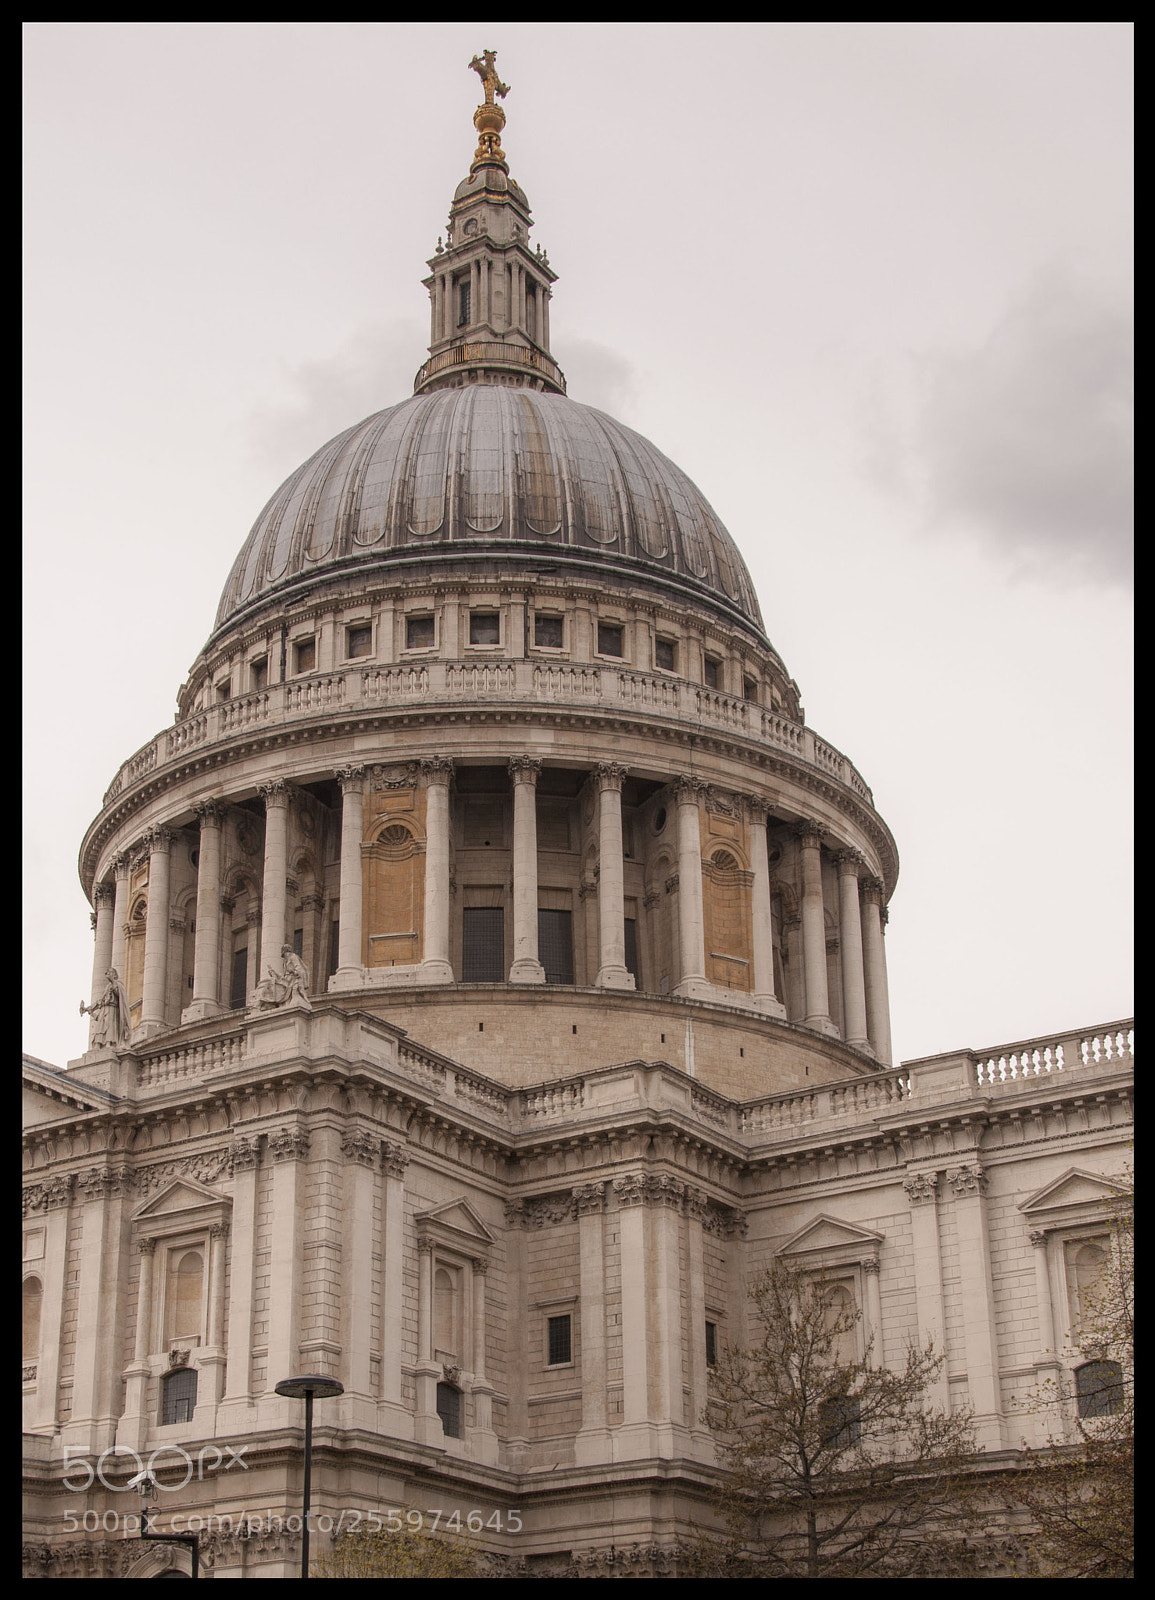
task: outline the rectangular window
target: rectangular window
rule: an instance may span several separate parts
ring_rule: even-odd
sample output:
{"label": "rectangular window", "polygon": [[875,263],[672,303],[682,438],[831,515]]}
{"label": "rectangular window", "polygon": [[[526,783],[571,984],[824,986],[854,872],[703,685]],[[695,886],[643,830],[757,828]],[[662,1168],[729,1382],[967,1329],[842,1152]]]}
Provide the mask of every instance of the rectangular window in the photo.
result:
{"label": "rectangular window", "polygon": [[747,677],[743,677],[743,696],[745,700],[752,702],[757,703],[758,699],[758,687],[756,682],[753,678]]}
{"label": "rectangular window", "polygon": [[716,658],[705,656],[704,661],[704,682],[706,687],[715,690],[719,688],[720,675],[719,671],[720,663]]}
{"label": "rectangular window", "polygon": [[449,1383],[438,1382],[436,1392],[436,1408],[446,1437],[457,1438],[462,1437],[461,1414],[461,1391]]}
{"label": "rectangular window", "polygon": [[261,691],[267,686],[268,666],[267,655],[253,659],[250,665],[251,686],[253,691]]}
{"label": "rectangular window", "polygon": [[710,1367],[717,1366],[717,1324],[708,1320],[705,1324],[705,1344],[706,1364]]}
{"label": "rectangular window", "polygon": [[624,919],[625,964],[627,969],[634,977],[636,988],[641,989],[641,983],[638,962],[637,929],[636,919],[628,917]]}
{"label": "rectangular window", "polygon": [[563,644],[563,617],[534,613],[534,642],[537,647],[561,648]]}
{"label": "rectangular window", "polygon": [[572,1363],[572,1339],[571,1316],[567,1315],[548,1317],[548,1365],[553,1366]]}
{"label": "rectangular window", "polygon": [[308,638],[294,644],[294,671],[299,674],[315,671],[316,659],[316,643],[315,638]]}
{"label": "rectangular window", "polygon": [[574,981],[572,912],[568,910],[538,909],[538,922],[539,958],[545,969],[547,983],[573,985]]}
{"label": "rectangular window", "polygon": [[230,999],[230,1008],[235,1009],[244,1008],[247,998],[247,964],[248,950],[246,945],[233,951]]}
{"label": "rectangular window", "polygon": [[406,620],[406,649],[432,648],[434,644],[434,619],[431,615],[409,616]]}
{"label": "rectangular window", "polygon": [[339,968],[339,931],[340,925],[338,920],[334,920],[331,925],[329,976],[333,975]]}
{"label": "rectangular window", "polygon": [[349,628],[347,634],[347,657],[352,658],[368,656],[372,653],[372,626],[367,624],[359,624]]}
{"label": "rectangular window", "polygon": [[620,625],[598,622],[598,654],[621,658],[623,654],[623,629]]}
{"label": "rectangular window", "polygon": [[500,643],[500,618],[497,612],[470,611],[469,639],[470,645],[496,645]]}
{"label": "rectangular window", "polygon": [[224,679],[215,686],[216,697],[219,702],[227,701],[231,695],[231,679]]}
{"label": "rectangular window", "polygon": [[458,327],[467,327],[471,320],[471,281],[467,278],[458,282]]}
{"label": "rectangular window", "polygon": [[668,671],[674,671],[676,662],[675,645],[673,640],[659,637],[655,642],[655,664],[658,669]]}
{"label": "rectangular window", "polygon": [[299,957],[303,957],[303,928],[296,928],[293,933],[292,941],[294,954]]}
{"label": "rectangular window", "polygon": [[504,945],[504,908],[499,907],[465,907],[463,911],[463,943],[462,982],[502,982],[505,978]]}
{"label": "rectangular window", "polygon": [[196,1405],[198,1375],[196,1369],[186,1367],[170,1373],[162,1379],[162,1395],[161,1424],[166,1425],[191,1421]]}

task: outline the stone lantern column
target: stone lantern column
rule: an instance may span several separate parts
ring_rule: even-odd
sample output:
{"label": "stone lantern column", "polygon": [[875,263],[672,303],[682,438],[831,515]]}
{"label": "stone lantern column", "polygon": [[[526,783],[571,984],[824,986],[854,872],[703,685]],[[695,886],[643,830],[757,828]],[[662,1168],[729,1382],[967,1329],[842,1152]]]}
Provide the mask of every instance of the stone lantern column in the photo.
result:
{"label": "stone lantern column", "polygon": [[869,878],[862,886],[862,934],[867,1026],[870,1043],[879,1062],[891,1066],[892,1058],[887,977],[883,928],[885,909],[882,904],[884,886],[878,879]]}
{"label": "stone lantern column", "polygon": [[863,861],[855,852],[843,851],[836,858],[839,875],[840,917],[840,935],[842,959],[843,1011],[846,1043],[865,1052],[869,1047],[864,977],[862,930],[858,874]]}
{"label": "stone lantern column", "polygon": [[149,878],[140,1028],[144,1033],[153,1033],[165,1027],[165,1004],[169,934],[169,898],[171,833],[166,827],[153,828],[149,836]]}
{"label": "stone lantern column", "polygon": [[595,982],[598,987],[633,989],[636,981],[625,965],[623,840],[621,805],[621,788],[628,769],[617,762],[604,762],[597,765],[595,772],[599,793],[599,968]]}
{"label": "stone lantern column", "polygon": [[[114,925],[115,914],[114,909],[115,893],[112,885],[105,882],[94,885],[93,898],[95,909],[95,935],[90,1004],[95,1009],[104,995],[106,983],[106,974],[113,964]],[[89,1048],[93,1048],[92,1037],[96,1024],[96,1016],[91,1019]]]}
{"label": "stone lantern column", "polygon": [[762,799],[748,798],[747,805],[752,875],[752,921],[753,999],[759,1009],[771,1015],[785,1018],[785,1007],[775,993],[773,958],[772,914],[766,828],[768,807]]}
{"label": "stone lantern column", "polygon": [[513,850],[513,891],[514,957],[509,976],[510,983],[544,983],[546,974],[538,957],[536,783],[542,764],[540,760],[527,756],[513,756],[509,763],[513,784],[514,803]]}
{"label": "stone lantern column", "polygon": [[282,961],[281,953],[285,938],[287,897],[286,889],[289,793],[284,780],[275,780],[260,787],[259,792],[265,804],[265,837],[262,894],[262,926],[260,966],[255,978],[258,983],[264,979],[267,967],[280,972]]}
{"label": "stone lantern column", "polygon": [[674,785],[677,808],[678,905],[681,964],[680,980],[673,992],[680,997],[695,998],[707,994],[709,989],[705,968],[701,841],[699,809],[699,796],[706,786],[702,779],[680,778]]}
{"label": "stone lantern column", "polygon": [[196,922],[192,1003],[182,1013],[182,1024],[219,1014],[221,907],[221,845],[222,809],[218,802],[209,801],[196,808],[200,826],[198,853]]}
{"label": "stone lantern column", "polygon": [[802,821],[796,827],[801,859],[802,897],[801,911],[806,1003],[805,1026],[836,1037],[837,1029],[830,1016],[826,956],[826,936],[821,864],[822,830],[817,823]]}
{"label": "stone lantern column", "polygon": [[363,915],[362,856],[364,766],[349,766],[337,770],[336,775],[342,791],[342,815],[340,861],[340,894],[338,956],[338,969],[328,982],[331,989],[358,988],[364,983],[362,956],[362,919]]}
{"label": "stone lantern column", "polygon": [[114,902],[112,944],[110,964],[117,972],[122,981],[126,979],[127,932],[130,864],[127,855],[121,854],[113,860],[114,884]]}
{"label": "stone lantern column", "polygon": [[450,786],[454,764],[448,757],[438,757],[420,763],[425,782],[426,818],[426,842],[424,916],[424,946],[421,977],[427,982],[453,982],[453,973],[449,957],[450,866]]}

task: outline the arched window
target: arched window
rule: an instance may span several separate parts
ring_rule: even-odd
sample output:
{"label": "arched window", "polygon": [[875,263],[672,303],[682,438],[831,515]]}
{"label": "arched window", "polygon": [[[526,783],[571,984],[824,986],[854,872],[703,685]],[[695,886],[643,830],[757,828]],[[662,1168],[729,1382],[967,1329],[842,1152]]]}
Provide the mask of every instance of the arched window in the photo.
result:
{"label": "arched window", "polygon": [[837,1449],[851,1446],[859,1441],[861,1434],[860,1405],[858,1399],[843,1395],[826,1399],[819,1406],[822,1443],[824,1447]]}
{"label": "arched window", "polygon": [[458,1438],[462,1437],[461,1418],[461,1391],[448,1382],[439,1382],[436,1391],[436,1405],[437,1413],[442,1423],[443,1431],[446,1437]]}
{"label": "arched window", "polygon": [[825,1305],[824,1319],[827,1330],[833,1333],[836,1328],[829,1358],[840,1365],[852,1365],[858,1358],[856,1328],[850,1325],[855,1319],[855,1307],[853,1295],[846,1285],[834,1285],[826,1290],[824,1297]]}
{"label": "arched window", "polygon": [[170,1259],[170,1272],[168,1292],[168,1334],[169,1338],[194,1337],[201,1334],[204,1273],[204,1257],[199,1247],[182,1251],[175,1251]]}
{"label": "arched window", "polygon": [[460,1316],[459,1311],[458,1277],[455,1271],[439,1265],[434,1276],[434,1346],[440,1358],[457,1358],[462,1353],[459,1347]]}
{"label": "arched window", "polygon": [[1118,1414],[1122,1410],[1124,1398],[1122,1367],[1111,1359],[1084,1363],[1075,1373],[1078,1416],[1089,1418]]}
{"label": "arched window", "polygon": [[191,1421],[196,1405],[197,1391],[197,1372],[195,1368],[183,1367],[169,1373],[162,1379],[161,1423],[165,1425]]}
{"label": "arched window", "polygon": [[22,1343],[23,1359],[27,1361],[37,1361],[39,1353],[43,1289],[40,1280],[34,1276],[24,1280],[22,1295],[23,1304],[22,1315]]}

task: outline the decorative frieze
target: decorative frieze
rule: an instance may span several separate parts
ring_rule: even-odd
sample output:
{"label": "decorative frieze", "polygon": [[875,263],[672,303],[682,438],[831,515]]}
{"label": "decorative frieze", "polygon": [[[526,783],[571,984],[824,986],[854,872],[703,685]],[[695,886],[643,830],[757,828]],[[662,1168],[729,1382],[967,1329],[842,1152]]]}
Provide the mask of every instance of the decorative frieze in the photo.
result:
{"label": "decorative frieze", "polygon": [[268,1147],[275,1162],[304,1159],[308,1154],[310,1146],[310,1135],[306,1130],[294,1127],[286,1127],[270,1131],[268,1138]]}
{"label": "decorative frieze", "polygon": [[122,1196],[132,1189],[136,1181],[135,1176],[128,1168],[102,1168],[90,1170],[79,1175],[76,1181],[77,1191],[84,1201],[100,1200]]}
{"label": "decorative frieze", "polygon": [[25,1216],[66,1206],[71,1198],[74,1187],[74,1177],[70,1173],[50,1176],[39,1183],[26,1187],[23,1192],[23,1212]]}
{"label": "decorative frieze", "polygon": [[212,1184],[233,1170],[235,1143],[232,1150],[226,1148],[210,1151],[203,1151],[180,1158],[137,1169],[135,1183],[142,1193],[148,1194],[177,1177],[190,1177],[201,1183]]}
{"label": "decorative frieze", "polygon": [[260,1164],[261,1156],[260,1135],[239,1135],[234,1138],[229,1154],[229,1165],[233,1173],[254,1169]]}

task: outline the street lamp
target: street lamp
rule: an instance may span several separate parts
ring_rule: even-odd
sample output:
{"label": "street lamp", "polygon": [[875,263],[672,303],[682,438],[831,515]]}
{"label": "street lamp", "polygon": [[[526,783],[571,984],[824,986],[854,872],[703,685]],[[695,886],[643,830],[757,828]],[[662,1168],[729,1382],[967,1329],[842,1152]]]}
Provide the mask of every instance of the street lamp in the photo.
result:
{"label": "street lamp", "polygon": [[137,1488],[141,1499],[140,1530],[139,1537],[143,1540],[187,1545],[191,1552],[191,1578],[199,1579],[199,1536],[196,1532],[183,1535],[149,1531],[149,1501],[157,1499],[157,1481],[152,1472],[146,1469],[129,1481],[127,1488]]}
{"label": "street lamp", "polygon": [[313,1399],[338,1397],[344,1392],[342,1384],[334,1379],[318,1375],[305,1375],[282,1380],[275,1385],[275,1392],[280,1396],[290,1398],[305,1398],[305,1422],[301,1578],[309,1578],[309,1526],[311,1479],[312,1429]]}

